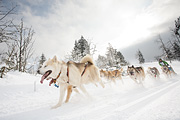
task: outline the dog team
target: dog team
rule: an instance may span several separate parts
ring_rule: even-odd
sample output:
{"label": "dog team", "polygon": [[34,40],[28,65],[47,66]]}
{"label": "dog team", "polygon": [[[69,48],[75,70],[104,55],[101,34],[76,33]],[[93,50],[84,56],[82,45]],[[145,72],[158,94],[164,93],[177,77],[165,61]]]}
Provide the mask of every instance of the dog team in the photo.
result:
{"label": "dog team", "polygon": [[[105,87],[103,82],[101,78],[111,81],[115,83],[116,83],[116,80],[121,80],[122,84],[123,82],[122,77],[123,69],[110,71],[103,70],[99,70],[99,68],[95,65],[91,56],[90,55],[86,55],[86,56],[82,58],[80,62],[78,63],[71,61],[67,62],[67,63],[63,61],[58,61],[56,56],[55,56],[51,59],[47,60],[37,72],[43,75],[40,82],[43,83],[44,80],[50,80],[49,85],[53,84],[53,83],[58,87],[60,87],[60,95],[58,103],[54,106],[51,108],[56,108],[61,106],[63,102],[63,100],[65,96],[67,90],[67,94],[65,102],[67,103],[68,102],[71,95],[72,91],[79,93],[78,89],[80,89],[85,95],[89,96],[89,95],[84,86],[86,84],[93,83],[96,87],[98,82],[103,88]],[[135,83],[140,84],[144,81],[145,77],[145,72],[143,68],[144,67],[136,67],[132,66],[128,66],[127,71],[127,73],[131,79],[135,81]],[[162,72],[168,76],[171,76],[172,74],[176,74],[170,65],[166,62],[161,59],[159,61],[159,65],[161,66]],[[147,74],[156,79],[159,79],[160,74],[157,68],[155,67],[149,67],[147,71]]]}

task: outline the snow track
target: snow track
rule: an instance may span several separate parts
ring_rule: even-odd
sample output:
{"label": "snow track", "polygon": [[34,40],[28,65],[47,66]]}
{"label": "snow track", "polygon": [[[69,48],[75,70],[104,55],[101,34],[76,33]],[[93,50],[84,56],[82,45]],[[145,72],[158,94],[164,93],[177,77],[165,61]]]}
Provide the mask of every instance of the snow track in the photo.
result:
{"label": "snow track", "polygon": [[122,105],[118,107],[113,111],[107,115],[107,117],[102,118],[103,120],[106,119],[107,119],[107,120],[111,118],[111,120],[113,115],[114,117],[114,119],[122,119],[127,118],[140,110],[150,103],[153,102],[155,102],[158,98],[163,96],[165,94],[169,93],[169,91],[172,91],[170,90],[177,88],[175,87],[180,87],[180,81],[176,81],[174,82],[170,82],[168,83],[155,88],[144,92],[138,95],[134,96],[133,97],[134,100],[129,101],[128,103],[127,101],[127,104]]}

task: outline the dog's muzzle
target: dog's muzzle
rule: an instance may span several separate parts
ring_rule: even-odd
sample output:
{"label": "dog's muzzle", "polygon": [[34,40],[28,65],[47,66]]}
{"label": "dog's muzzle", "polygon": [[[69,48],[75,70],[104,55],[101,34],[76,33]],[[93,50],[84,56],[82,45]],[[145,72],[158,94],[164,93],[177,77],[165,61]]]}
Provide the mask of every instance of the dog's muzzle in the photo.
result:
{"label": "dog's muzzle", "polygon": [[134,75],[134,72],[130,72],[130,75]]}

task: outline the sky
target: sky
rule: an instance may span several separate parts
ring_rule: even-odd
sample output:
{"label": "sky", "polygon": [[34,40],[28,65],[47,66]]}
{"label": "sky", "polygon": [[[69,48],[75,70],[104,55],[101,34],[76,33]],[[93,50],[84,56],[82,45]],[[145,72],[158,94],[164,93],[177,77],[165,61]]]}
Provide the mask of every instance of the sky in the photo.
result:
{"label": "sky", "polygon": [[47,58],[57,55],[59,59],[63,59],[65,55],[69,54],[72,50],[74,46],[75,40],[79,40],[82,36],[90,42],[96,45],[96,52],[93,58],[97,58],[98,55],[105,55],[108,44],[109,43],[118,50],[120,50],[125,57],[126,60],[131,62],[135,61],[135,54],[138,49],[143,53],[146,61],[154,60],[154,56],[158,56],[161,52],[158,48],[158,44],[154,42],[159,34],[161,34],[163,39],[166,41],[170,39],[171,35],[169,29],[174,27],[174,22],[180,15],[180,8],[179,10],[180,0],[13,0],[13,2],[17,2],[19,6],[19,13],[18,17],[20,16],[23,18],[25,25],[33,28],[35,32],[34,38],[35,42],[34,45],[35,55],[40,56],[43,52]]}

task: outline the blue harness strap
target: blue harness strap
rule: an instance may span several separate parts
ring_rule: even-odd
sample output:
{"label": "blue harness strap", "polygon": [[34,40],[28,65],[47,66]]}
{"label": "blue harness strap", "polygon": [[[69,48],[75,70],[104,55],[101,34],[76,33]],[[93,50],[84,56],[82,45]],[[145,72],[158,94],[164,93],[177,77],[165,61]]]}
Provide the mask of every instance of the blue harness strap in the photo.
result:
{"label": "blue harness strap", "polygon": [[58,88],[60,87],[55,83],[54,86]]}

